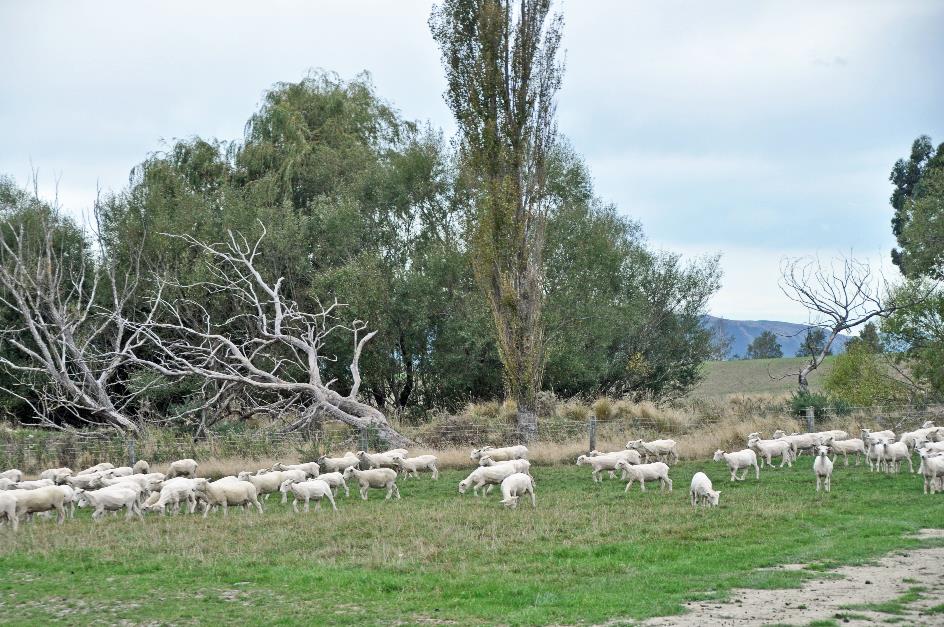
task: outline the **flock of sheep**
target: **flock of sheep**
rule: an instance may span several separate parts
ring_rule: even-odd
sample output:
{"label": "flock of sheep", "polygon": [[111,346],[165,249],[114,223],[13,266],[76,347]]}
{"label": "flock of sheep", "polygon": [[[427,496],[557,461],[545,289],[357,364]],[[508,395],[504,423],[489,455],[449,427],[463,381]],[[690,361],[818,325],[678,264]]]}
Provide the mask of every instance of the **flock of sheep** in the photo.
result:
{"label": "flock of sheep", "polygon": [[[341,488],[349,496],[348,480],[355,480],[365,501],[371,489],[386,490],[385,498],[401,498],[396,481],[400,476],[417,478],[420,471],[429,471],[435,481],[439,476],[436,455],[410,456],[404,448],[379,453],[349,452],[340,457],[321,456],[317,461],[290,465],[278,463],[272,467],[212,481],[197,476],[198,462],[188,458],[170,463],[167,473],[150,472],[149,464],[143,460],[128,468],[102,463],[75,473],[69,468],[48,469],[35,480],[24,480],[23,472],[13,469],[0,473],[0,524],[9,521],[15,531],[22,520],[57,512],[60,524],[79,507],[91,508],[93,520],[125,508],[126,518],[143,517],[143,512],[165,513],[169,505],[175,513],[185,506],[191,515],[202,504],[204,518],[218,506],[226,516],[229,505],[263,511],[262,499],[279,492],[283,504],[291,494],[295,513],[302,503],[306,513],[312,500],[318,509],[324,499],[337,511],[335,498]],[[925,493],[944,490],[944,429],[929,422],[897,439],[892,431],[873,432],[862,428],[861,438],[852,438],[842,430],[788,435],[779,430],[768,440],[755,433],[749,434],[746,449],[734,452],[716,451],[713,460],[726,463],[731,472],[731,481],[744,480],[752,468],[758,481],[763,464],[773,468],[772,457],[781,457],[780,467],[790,466],[804,450],[816,454],[813,466],[817,490],[829,491],[835,457],[842,453],[846,467],[849,455],[864,456],[873,471],[897,472],[905,460],[913,473],[912,453],[918,452]],[[644,492],[646,483],[658,481],[662,490],[673,491],[669,464],[679,460],[674,440],[632,440],[622,450],[604,453],[593,451],[576,459],[577,466],[591,466],[593,482],[602,481],[604,471],[613,479],[619,471],[628,491],[636,481]],[[500,486],[503,506],[513,508],[526,496],[536,508],[535,483],[530,471],[527,447],[520,445],[500,448],[486,447],[474,450],[469,457],[479,465],[458,485],[458,492],[487,495],[495,485]],[[718,506],[720,495],[704,472],[696,472],[690,486],[691,505]]]}

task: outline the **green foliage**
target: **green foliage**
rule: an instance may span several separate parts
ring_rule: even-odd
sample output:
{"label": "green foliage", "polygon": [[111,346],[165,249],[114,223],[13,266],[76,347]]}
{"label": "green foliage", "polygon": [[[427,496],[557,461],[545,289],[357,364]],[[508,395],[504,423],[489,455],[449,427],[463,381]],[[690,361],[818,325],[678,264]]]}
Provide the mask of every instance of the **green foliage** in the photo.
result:
{"label": "green foliage", "polygon": [[891,376],[887,364],[880,355],[872,351],[866,342],[849,345],[845,353],[836,357],[832,368],[823,381],[824,389],[835,399],[841,400],[851,405],[862,406],[895,403],[904,403],[910,400],[909,389],[903,382]]}
{"label": "green foliage", "polygon": [[747,359],[760,359],[779,358],[783,356],[782,348],[773,332],[769,331],[764,331],[754,339],[748,347],[747,354]]}
{"label": "green foliage", "polygon": [[932,397],[941,398],[944,394],[944,293],[939,289],[932,289],[927,280],[913,279],[898,287],[893,297],[904,302],[914,302],[917,294],[931,294],[912,306],[899,309],[883,322],[882,328],[896,354],[896,361],[908,370],[916,383]]}
{"label": "green foliage", "polygon": [[[800,348],[796,352],[796,357],[808,357],[817,356],[821,354],[826,343],[827,339],[825,330],[818,327],[812,327],[808,329]],[[831,349],[825,354],[832,355]]]}
{"label": "green foliage", "polygon": [[913,144],[910,158],[897,161],[892,171],[890,178],[895,187],[890,200],[895,212],[892,222],[893,232],[900,246],[891,252],[893,261],[909,279],[924,276],[936,279],[944,278],[944,247],[941,243],[944,239],[944,142],[935,149],[929,136],[920,136]]}
{"label": "green foliage", "polygon": [[878,331],[878,327],[875,323],[870,321],[864,325],[858,336],[851,339],[846,343],[845,349],[847,351],[860,346],[873,353],[880,353],[884,352],[885,348],[883,341]]}
{"label": "green foliage", "polygon": [[792,413],[799,416],[805,415],[807,408],[813,407],[815,416],[823,416],[829,414],[841,416],[849,415],[853,409],[850,403],[840,397],[831,397],[828,393],[805,390],[793,390],[789,402]]}

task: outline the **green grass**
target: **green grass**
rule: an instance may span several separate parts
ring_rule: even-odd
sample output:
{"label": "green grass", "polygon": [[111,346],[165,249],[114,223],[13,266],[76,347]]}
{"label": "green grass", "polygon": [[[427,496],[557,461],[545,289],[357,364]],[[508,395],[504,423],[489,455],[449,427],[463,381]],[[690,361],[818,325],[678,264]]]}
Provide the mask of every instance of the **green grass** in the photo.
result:
{"label": "green grass", "polygon": [[[858,564],[893,550],[923,545],[906,535],[944,521],[944,498],[922,496],[918,478],[911,475],[888,476],[837,467],[831,494],[816,494],[808,456],[793,470],[765,472],[761,480],[727,484],[725,468],[706,462],[681,464],[671,470],[676,489],[671,495],[654,490],[624,494],[620,481],[592,484],[587,471],[573,467],[536,467],[538,508],[502,509],[494,495],[485,500],[455,493],[462,472],[444,472],[440,480],[401,481],[402,501],[339,499],[339,514],[326,510],[298,516],[272,498],[263,517],[232,510],[229,517],[149,517],[142,523],[110,518],[93,524],[86,513],[60,527],[47,522],[23,526],[19,534],[0,528],[0,605],[14,610],[17,622],[186,622],[253,624],[422,622],[451,620],[463,624],[591,623],[618,620],[630,621],[681,612],[683,601],[722,599],[732,587],[777,588],[796,586],[823,573],[764,569],[785,563]],[[722,491],[722,508],[691,511],[686,492],[692,473],[706,469]]]}
{"label": "green grass", "polygon": [[[705,362],[702,366],[703,379],[687,396],[691,398],[709,398],[722,397],[732,394],[784,394],[794,391],[797,386],[796,376],[779,378],[783,375],[791,372],[796,373],[802,365],[808,362],[807,358],[768,359],[720,361]],[[822,381],[833,365],[834,357],[827,357],[821,366],[808,377],[811,389],[818,391],[822,389]]]}

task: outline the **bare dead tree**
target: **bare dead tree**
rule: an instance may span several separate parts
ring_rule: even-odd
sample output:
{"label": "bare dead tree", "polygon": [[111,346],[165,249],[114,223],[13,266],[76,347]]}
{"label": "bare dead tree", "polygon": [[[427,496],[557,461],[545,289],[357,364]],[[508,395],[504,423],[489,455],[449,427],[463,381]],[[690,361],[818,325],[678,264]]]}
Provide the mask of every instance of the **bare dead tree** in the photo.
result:
{"label": "bare dead tree", "polygon": [[826,342],[797,372],[788,376],[796,376],[801,391],[808,391],[808,375],[821,365],[839,334],[857,327],[876,317],[887,317],[906,304],[888,301],[889,287],[883,276],[873,273],[868,263],[848,257],[836,258],[825,264],[815,257],[795,258],[784,258],[781,263],[780,288],[787,297],[805,307],[810,313],[810,325],[821,328],[826,332]]}
{"label": "bare dead tree", "polygon": [[[271,401],[254,405],[255,410],[294,417],[283,431],[302,429],[320,414],[359,429],[372,428],[386,442],[397,447],[413,443],[394,429],[380,411],[358,399],[361,382],[359,360],[364,346],[374,335],[361,320],[345,323],[339,314],[344,306],[336,302],[312,312],[302,310],[298,303],[282,294],[284,279],[267,280],[258,269],[262,243],[266,235],[264,225],[262,235],[252,243],[239,233],[229,232],[224,243],[205,243],[187,235],[177,236],[204,254],[209,280],[186,286],[164,277],[158,281],[169,289],[159,291],[156,303],[161,315],[142,323],[126,322],[148,340],[146,350],[135,350],[134,361],[170,378],[196,376],[219,383],[220,394],[234,386],[252,389]],[[345,395],[332,388],[338,382],[323,380],[322,367],[336,357],[322,353],[328,340],[339,334],[349,334],[353,344],[350,389]],[[227,296],[238,310],[225,319],[216,319],[195,297],[164,299],[160,293],[194,294],[194,290],[203,297],[216,294]],[[201,323],[194,326],[195,311]]]}

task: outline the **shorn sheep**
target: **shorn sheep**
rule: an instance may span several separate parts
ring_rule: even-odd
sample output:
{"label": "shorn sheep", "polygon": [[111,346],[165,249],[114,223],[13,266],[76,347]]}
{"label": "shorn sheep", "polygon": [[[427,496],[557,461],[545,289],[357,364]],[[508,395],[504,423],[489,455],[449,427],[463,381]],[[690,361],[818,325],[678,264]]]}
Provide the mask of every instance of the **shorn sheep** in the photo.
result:
{"label": "shorn sheep", "polygon": [[901,461],[906,459],[911,473],[915,473],[911,457],[911,451],[905,442],[899,442],[891,443],[884,441],[884,460],[887,472],[899,473],[900,469]]}
{"label": "shorn sheep", "polygon": [[715,491],[709,478],[702,472],[696,472],[692,479],[690,489],[690,495],[691,505],[694,509],[699,502],[706,507],[719,505],[720,491]]}
{"label": "shorn sheep", "polygon": [[17,469],[9,469],[0,473],[0,478],[9,479],[15,483],[19,482],[23,480],[24,473]]}
{"label": "shorn sheep", "polygon": [[438,465],[438,458],[434,455],[421,455],[413,458],[398,458],[397,465],[400,471],[407,477],[411,476],[418,479],[418,471],[423,470],[427,470],[431,471],[433,480],[438,480],[439,476]]}
{"label": "shorn sheep", "polygon": [[406,454],[402,452],[402,449],[393,449],[393,450],[380,453],[368,453],[364,451],[358,451],[356,454],[360,461],[367,469],[384,468],[398,468],[399,460],[406,457]]}
{"label": "shorn sheep", "polygon": [[188,458],[172,462],[167,473],[166,472],[168,478],[180,477],[195,478],[198,464],[195,460]]}
{"label": "shorn sheep", "polygon": [[[731,472],[731,476],[730,481],[740,480],[744,481],[750,468],[754,467],[755,473],[755,477],[758,481],[760,477],[760,472],[757,460],[757,455],[753,450],[749,449],[729,453],[719,449],[714,454],[713,459],[715,462],[722,461],[726,462]],[[740,477],[737,477],[737,471],[743,469]]]}
{"label": "shorn sheep", "polygon": [[460,494],[464,494],[470,486],[473,488],[473,494],[477,496],[481,487],[488,486],[482,492],[483,496],[487,495],[493,485],[498,485],[507,477],[520,471],[516,469],[514,465],[506,462],[507,463],[500,463],[490,466],[480,466],[475,469],[463,480],[459,483],[458,490]]}
{"label": "shorn sheep", "polygon": [[860,456],[868,454],[863,440],[858,438],[854,438],[842,440],[835,440],[829,436],[824,442],[825,445],[831,448],[834,454],[832,461],[834,462],[839,453],[843,454],[845,466],[849,466],[848,455],[854,453],[855,455],[855,465],[858,466],[860,462]]}
{"label": "shorn sheep", "polygon": [[501,504],[512,509],[516,508],[521,497],[526,494],[530,496],[533,508],[536,507],[536,499],[534,489],[534,483],[531,476],[523,473],[514,473],[505,478],[501,483],[501,487],[502,497]]}
{"label": "shorn sheep", "polygon": [[920,449],[919,454],[921,460],[919,471],[922,475],[924,479],[924,494],[933,494],[937,491],[942,479],[944,476],[944,455]]}
{"label": "shorn sheep", "polygon": [[640,491],[646,491],[645,484],[646,481],[659,481],[660,485],[660,491],[665,491],[666,487],[670,493],[672,490],[672,480],[668,477],[669,467],[665,462],[658,462],[636,465],[629,464],[626,460],[620,460],[617,464],[617,468],[625,471],[628,481],[624,491],[628,493],[634,481],[640,482]]}
{"label": "shorn sheep", "polygon": [[780,439],[766,440],[761,439],[758,433],[753,433],[748,436],[747,447],[755,451],[762,461],[766,461],[767,466],[773,468],[771,461],[772,457],[781,456],[781,462],[779,468],[783,468],[785,464],[789,467],[792,467],[793,456],[792,455],[792,448],[789,442]]}
{"label": "shorn sheep", "polygon": [[94,508],[92,518],[96,520],[100,519],[106,511],[117,511],[123,508],[127,510],[125,518],[130,519],[136,514],[140,519],[144,519],[138,504],[138,499],[141,493],[140,486],[126,482],[91,491],[76,490],[79,507],[90,506]]}
{"label": "shorn sheep", "polygon": [[575,462],[577,466],[587,465],[591,467],[592,471],[591,475],[594,482],[598,482],[602,481],[602,472],[607,471],[611,479],[616,477],[614,472],[619,461],[624,460],[631,464],[637,464],[641,463],[641,458],[638,452],[632,449],[627,449],[622,451],[593,455],[580,455]]}
{"label": "shorn sheep", "polygon": [[342,473],[338,472],[330,472],[328,473],[323,473],[319,474],[318,479],[323,481],[333,488],[335,497],[337,496],[339,489],[343,487],[346,497],[350,496],[349,490]]}
{"label": "shorn sheep", "polygon": [[833,468],[833,462],[828,458],[829,449],[825,446],[818,446],[816,458],[813,464],[813,470],[816,477],[816,491],[820,492],[821,484],[826,492],[830,492],[831,484],[831,476]]}
{"label": "shorn sheep", "polygon": [[343,457],[331,457],[323,456],[318,458],[317,462],[323,472],[343,472],[346,468],[360,464],[360,460],[353,452],[347,451]]}
{"label": "shorn sheep", "polygon": [[529,460],[523,459],[517,459],[502,461],[495,461],[487,456],[481,459],[479,463],[480,467],[489,467],[499,465],[505,465],[514,468],[514,472],[519,472],[530,475],[530,469],[531,465]]}
{"label": "shorn sheep", "polygon": [[18,517],[16,513],[17,501],[14,495],[6,492],[0,492],[0,524],[2,524],[5,518],[11,525],[14,532],[16,532],[18,528]]}
{"label": "shorn sheep", "polygon": [[65,511],[64,507],[65,495],[57,486],[50,486],[32,490],[14,490],[5,492],[16,499],[16,517],[23,517],[30,514],[56,510],[58,514],[57,523],[62,524],[65,519]]}
{"label": "shorn sheep", "polygon": [[362,500],[368,500],[368,492],[370,488],[381,489],[386,488],[386,493],[385,500],[389,500],[393,496],[400,500],[400,492],[396,484],[397,472],[389,468],[380,468],[370,469],[362,471],[354,467],[348,467],[343,474],[344,479],[355,478],[359,485]]}
{"label": "shorn sheep", "polygon": [[320,509],[322,498],[327,498],[335,512],[337,509],[331,487],[328,483],[320,479],[316,479],[300,482],[293,479],[288,479],[280,486],[280,490],[285,494],[290,491],[294,497],[292,505],[294,512],[299,513],[298,505],[299,501],[304,501],[304,512],[310,512],[309,504],[310,500],[315,500],[316,504],[316,509]]}
{"label": "shorn sheep", "polygon": [[259,502],[255,486],[249,482],[236,480],[232,478],[224,478],[210,483],[205,479],[197,479],[197,494],[205,501],[203,517],[206,518],[210,508],[218,505],[222,506],[224,518],[228,513],[228,506],[242,506],[248,511],[253,505],[258,509],[259,515],[263,513],[262,504]]}
{"label": "shorn sheep", "polygon": [[477,462],[484,456],[488,456],[494,461],[506,461],[516,459],[527,459],[529,455],[527,447],[523,445],[517,445],[513,446],[497,448],[488,446],[473,450],[470,455],[470,459]]}
{"label": "shorn sheep", "polygon": [[671,463],[677,463],[678,459],[677,446],[676,441],[669,439],[656,440],[647,442],[639,439],[627,443],[625,448],[637,450],[648,460],[649,456],[653,456],[668,463],[671,456]]}

